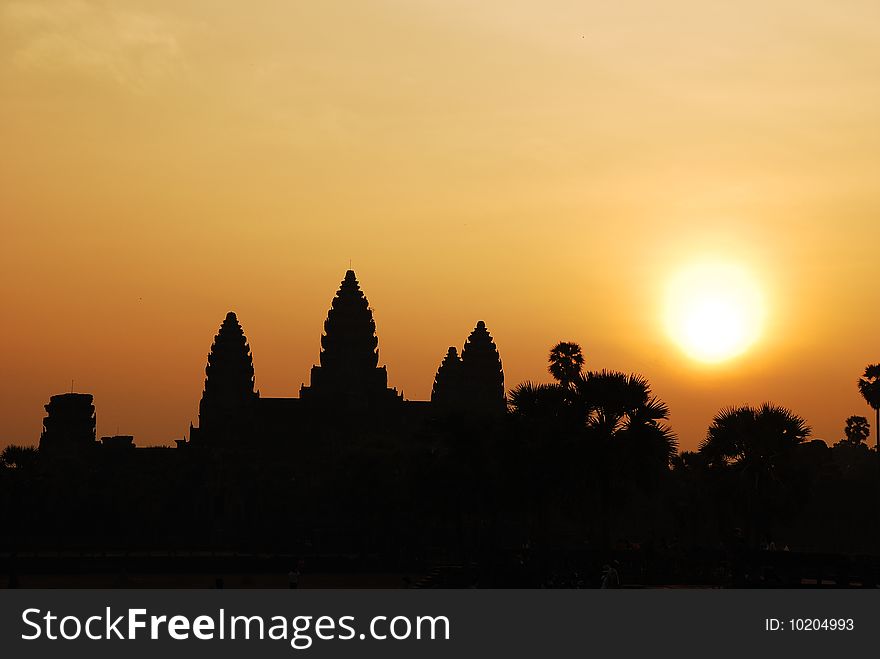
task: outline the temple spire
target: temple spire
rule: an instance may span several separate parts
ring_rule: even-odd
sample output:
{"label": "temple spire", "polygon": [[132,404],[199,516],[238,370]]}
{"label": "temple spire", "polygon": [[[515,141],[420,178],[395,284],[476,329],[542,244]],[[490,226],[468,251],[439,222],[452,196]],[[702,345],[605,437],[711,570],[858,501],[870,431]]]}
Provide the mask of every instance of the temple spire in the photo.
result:
{"label": "temple spire", "polygon": [[455,347],[449,347],[448,351],[439,367],[435,376],[431,394],[431,402],[444,412],[454,411],[460,409],[462,394],[462,362]]}
{"label": "temple spire", "polygon": [[352,377],[358,377],[377,367],[378,363],[378,341],[374,319],[366,297],[360,287],[353,270],[348,270],[332,303],[324,327],[324,334],[321,339],[322,350],[320,356],[321,366],[328,370],[345,371]]}
{"label": "temple spire", "polygon": [[254,389],[254,370],[251,352],[242,328],[235,314],[230,311],[226,316],[214,340],[207,360],[205,385],[199,407],[199,439],[225,441],[244,438],[251,428],[254,401],[258,395]]}
{"label": "temple spire", "polygon": [[396,391],[387,388],[387,373],[385,367],[378,367],[379,356],[375,322],[367,299],[360,287],[353,270],[348,270],[331,304],[321,339],[320,365],[312,368],[310,386],[301,388],[301,397],[349,407],[366,407],[377,401],[398,398]]}
{"label": "temple spire", "polygon": [[431,401],[438,414],[480,418],[493,417],[504,413],[506,406],[502,365],[497,348],[483,321],[479,321],[467,339],[460,357],[455,347],[450,347],[435,376],[431,397]]}
{"label": "temple spire", "polygon": [[495,344],[482,319],[477,324],[465,343],[461,357],[463,382],[462,387],[465,407],[471,412],[491,414],[503,413],[506,408],[503,371],[500,357]]}

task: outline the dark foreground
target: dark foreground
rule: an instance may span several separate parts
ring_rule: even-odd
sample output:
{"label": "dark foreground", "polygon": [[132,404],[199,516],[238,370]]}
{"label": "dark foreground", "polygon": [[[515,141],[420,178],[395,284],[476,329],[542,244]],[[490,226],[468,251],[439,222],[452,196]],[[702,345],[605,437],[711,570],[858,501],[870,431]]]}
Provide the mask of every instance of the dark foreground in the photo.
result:
{"label": "dark foreground", "polygon": [[0,555],[0,568],[5,576],[2,586],[16,588],[310,588],[600,588],[609,567],[619,572],[619,587],[753,588],[877,588],[880,571],[880,557],[803,553],[784,551],[700,551],[655,553],[644,551],[618,551],[603,562],[587,553],[552,562],[542,557],[513,557],[507,562],[465,564],[389,563],[376,557],[338,556],[301,557],[285,554],[191,551],[111,552],[69,551],[8,554]]}

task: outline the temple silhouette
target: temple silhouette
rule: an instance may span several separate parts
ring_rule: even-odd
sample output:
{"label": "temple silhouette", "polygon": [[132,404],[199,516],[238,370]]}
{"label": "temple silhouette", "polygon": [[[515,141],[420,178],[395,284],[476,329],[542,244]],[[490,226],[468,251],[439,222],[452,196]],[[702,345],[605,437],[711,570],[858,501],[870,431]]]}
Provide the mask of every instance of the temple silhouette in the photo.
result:
{"label": "temple silhouette", "polygon": [[[430,401],[405,400],[396,388],[389,387],[387,367],[379,365],[378,340],[373,312],[353,270],[347,271],[333,300],[323,327],[318,365],[312,366],[309,385],[303,384],[297,398],[264,398],[255,387],[255,374],[250,346],[238,316],[230,310],[221,324],[208,354],[204,387],[198,408],[198,426],[190,425],[189,439],[175,441],[177,449],[245,449],[294,441],[300,435],[338,431],[369,430],[400,433],[441,418],[465,416],[479,421],[502,417],[506,408],[503,369],[498,350],[482,319],[466,339],[460,357],[456,348],[450,346],[435,375]],[[94,447],[115,450],[135,447],[132,435],[96,438],[96,415],[92,394],[69,393],[53,396],[47,406],[39,447],[42,454],[64,456],[88,454]]]}
{"label": "temple silhouette", "polygon": [[469,469],[473,460],[460,452],[479,443],[475,438],[501,436],[507,410],[501,357],[484,321],[478,321],[460,350],[452,346],[440,361],[429,400],[408,400],[392,385],[380,357],[373,311],[352,270],[347,270],[324,321],[318,360],[296,398],[263,397],[255,386],[254,362],[246,334],[235,312],[227,312],[210,346],[196,424],[172,446],[137,447],[131,435],[96,437],[96,410],[92,394],[72,392],[52,396],[47,406],[33,474],[22,487],[35,489],[24,505],[10,508],[10,534],[1,548],[84,548],[129,552],[136,548],[159,548],[163,551],[231,551],[322,557],[338,569],[352,569],[341,556],[371,556],[387,565],[424,561],[429,551],[444,555],[463,544],[474,545],[474,534],[490,533],[472,509],[475,500],[464,487],[447,482],[453,464]]}

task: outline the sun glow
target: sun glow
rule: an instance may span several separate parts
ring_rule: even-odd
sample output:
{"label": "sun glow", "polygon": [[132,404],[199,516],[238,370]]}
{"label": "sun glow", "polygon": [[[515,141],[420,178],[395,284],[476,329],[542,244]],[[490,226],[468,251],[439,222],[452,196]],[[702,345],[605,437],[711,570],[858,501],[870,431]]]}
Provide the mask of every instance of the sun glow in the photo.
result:
{"label": "sun glow", "polygon": [[756,280],[743,267],[721,263],[700,263],[681,270],[669,283],[666,300],[666,327],[670,336],[689,357],[702,362],[711,363],[721,362],[743,354],[760,336],[764,318],[764,304],[762,292]]}

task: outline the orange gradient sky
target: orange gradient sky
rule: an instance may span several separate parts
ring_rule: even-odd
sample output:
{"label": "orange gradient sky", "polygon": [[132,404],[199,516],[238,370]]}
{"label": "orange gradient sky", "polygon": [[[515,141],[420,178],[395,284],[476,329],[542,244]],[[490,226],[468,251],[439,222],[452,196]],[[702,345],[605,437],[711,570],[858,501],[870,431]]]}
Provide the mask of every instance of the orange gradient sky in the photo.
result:
{"label": "orange gradient sky", "polygon": [[[501,351],[508,388],[525,379],[547,379],[546,352],[559,339],[582,343],[589,367],[641,372],[669,405],[682,448],[695,448],[715,412],[726,406],[773,400],[805,416],[819,437],[836,442],[849,414],[869,414],[854,385],[866,363],[880,361],[880,295],[877,252],[880,242],[880,4],[873,1],[631,1],[613,2],[414,0],[291,2],[17,0],[0,2],[0,258],[2,374],[0,381],[0,444],[37,442],[47,397],[74,388],[95,394],[99,434],[134,434],[139,445],[172,443],[196,418],[207,351],[226,310],[236,310],[253,349],[258,386],[264,396],[294,396],[318,357],[321,323],[350,259],[373,307],[390,383],[411,398],[425,398],[447,346],[461,345],[478,319],[485,319]],[[763,332],[752,348],[731,361],[708,365],[689,359],[664,331],[664,286],[688,263],[706,261],[735,262],[760,282],[768,312]]]}

